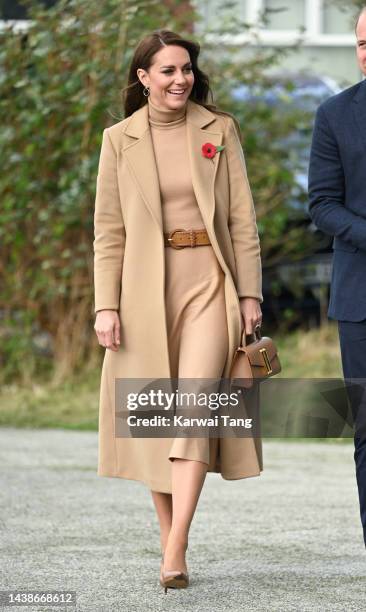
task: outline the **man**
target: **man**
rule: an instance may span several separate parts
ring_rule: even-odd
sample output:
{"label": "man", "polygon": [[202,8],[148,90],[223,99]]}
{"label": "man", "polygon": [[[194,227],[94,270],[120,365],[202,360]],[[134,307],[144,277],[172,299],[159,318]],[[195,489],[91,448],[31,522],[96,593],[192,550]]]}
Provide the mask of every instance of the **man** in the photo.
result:
{"label": "man", "polygon": [[[309,213],[316,226],[325,233],[334,236],[333,247],[334,251],[330,301],[328,312],[329,318],[337,320],[344,378],[346,382],[355,424],[355,460],[361,519],[366,547],[366,437],[365,432],[366,410],[365,390],[366,374],[366,79],[329,99],[318,108],[315,121],[309,171]],[[362,73],[366,76],[366,5],[360,13],[356,23],[357,57]]]}

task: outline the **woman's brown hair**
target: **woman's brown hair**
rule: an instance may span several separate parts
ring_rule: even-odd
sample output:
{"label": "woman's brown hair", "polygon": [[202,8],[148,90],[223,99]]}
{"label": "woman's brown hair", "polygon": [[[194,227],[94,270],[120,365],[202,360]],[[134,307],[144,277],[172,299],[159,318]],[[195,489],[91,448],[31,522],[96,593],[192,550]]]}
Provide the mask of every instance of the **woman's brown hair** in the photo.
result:
{"label": "woman's brown hair", "polygon": [[147,104],[147,100],[143,93],[144,88],[141,82],[137,76],[137,69],[140,68],[148,71],[153,62],[152,59],[155,53],[159,51],[164,45],[176,45],[185,48],[189,53],[194,79],[194,84],[189,99],[196,103],[217,114],[229,116],[233,119],[240,139],[241,140],[240,128],[238,123],[234,116],[227,112],[217,109],[216,105],[207,103],[209,93],[213,99],[212,92],[209,85],[209,78],[198,66],[198,58],[200,51],[200,47],[199,43],[183,38],[178,34],[168,30],[162,29],[156,30],[141,39],[135,50],[130,66],[127,86],[122,90],[125,118],[131,115],[137,110]]}

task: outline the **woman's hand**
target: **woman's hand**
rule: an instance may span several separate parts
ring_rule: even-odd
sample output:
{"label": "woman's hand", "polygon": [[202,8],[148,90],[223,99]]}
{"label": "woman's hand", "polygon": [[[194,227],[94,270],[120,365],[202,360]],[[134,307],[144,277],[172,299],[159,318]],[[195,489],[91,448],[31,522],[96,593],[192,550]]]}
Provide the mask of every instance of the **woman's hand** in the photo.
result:
{"label": "woman's hand", "polygon": [[259,300],[255,298],[249,297],[242,297],[244,298],[239,298],[240,308],[243,320],[243,325],[246,335],[253,334],[254,330],[258,324],[260,327],[262,320],[262,314]]}
{"label": "woman's hand", "polygon": [[104,347],[117,352],[120,344],[120,321],[118,312],[114,310],[101,310],[97,312],[94,328],[97,335],[99,344]]}

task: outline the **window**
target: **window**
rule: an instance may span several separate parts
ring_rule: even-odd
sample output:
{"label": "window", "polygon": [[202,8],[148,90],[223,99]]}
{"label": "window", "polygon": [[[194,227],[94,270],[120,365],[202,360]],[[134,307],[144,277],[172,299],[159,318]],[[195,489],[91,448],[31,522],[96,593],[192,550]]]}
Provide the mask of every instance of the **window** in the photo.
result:
{"label": "window", "polygon": [[323,34],[346,34],[353,33],[354,19],[350,19],[350,9],[346,11],[326,0],[323,7]]}
{"label": "window", "polygon": [[232,17],[236,17],[242,21],[246,21],[247,11],[247,7],[251,0],[191,0],[191,3],[202,18],[202,21],[195,24],[195,28],[197,32],[207,28],[213,28],[221,26]]}
{"label": "window", "polygon": [[[213,28],[230,23],[230,16],[234,15],[244,22],[256,26],[254,32],[258,36],[256,44],[244,27],[241,32],[231,35],[229,43],[243,44],[249,41],[254,44],[267,45],[290,46],[298,42],[299,34],[302,34],[303,47],[323,46],[344,47],[349,48],[355,46],[354,25],[356,6],[335,4],[333,0],[230,0],[190,0],[204,19],[199,25],[195,24],[195,31],[209,27]],[[261,19],[262,15],[266,15],[266,23]]]}
{"label": "window", "polygon": [[297,30],[305,25],[305,4],[304,0],[265,0],[263,3],[263,8],[267,11],[267,23],[266,28],[269,30]]}

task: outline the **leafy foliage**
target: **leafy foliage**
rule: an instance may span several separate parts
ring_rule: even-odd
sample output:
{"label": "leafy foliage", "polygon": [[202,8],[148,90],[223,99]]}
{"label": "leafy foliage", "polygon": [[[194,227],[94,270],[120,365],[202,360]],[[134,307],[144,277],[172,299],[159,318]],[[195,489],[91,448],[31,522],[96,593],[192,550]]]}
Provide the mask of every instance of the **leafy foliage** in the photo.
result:
{"label": "leafy foliage", "polygon": [[[52,374],[60,380],[71,371],[84,366],[96,352],[96,340],[92,329],[93,313],[93,216],[96,176],[103,129],[123,118],[120,93],[125,84],[133,49],[144,34],[163,26],[190,37],[191,23],[199,17],[192,11],[182,11],[180,1],[139,0],[62,0],[50,9],[33,0],[23,0],[32,22],[25,32],[8,25],[0,34],[0,99],[2,168],[0,183],[1,210],[0,214],[1,268],[0,308],[2,345],[0,355],[4,380],[20,377],[28,381],[40,373]],[[298,124],[298,118],[291,114],[283,117],[262,105],[250,109],[231,100],[230,87],[243,82],[268,86],[264,73],[280,59],[278,52],[263,52],[243,60],[239,48],[231,47],[221,54],[214,44],[205,41],[204,32],[201,66],[210,76],[218,107],[234,112],[242,126],[250,179],[257,207],[264,263],[284,253],[304,253],[306,234],[301,227],[293,227],[283,242],[290,212],[287,201],[294,187],[294,173],[289,164],[290,152],[282,141]],[[231,34],[249,26],[227,18],[215,34]]]}

